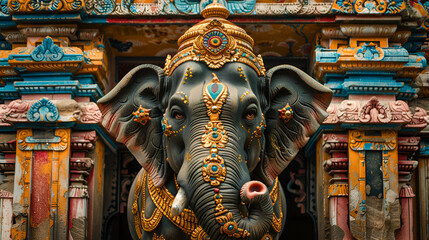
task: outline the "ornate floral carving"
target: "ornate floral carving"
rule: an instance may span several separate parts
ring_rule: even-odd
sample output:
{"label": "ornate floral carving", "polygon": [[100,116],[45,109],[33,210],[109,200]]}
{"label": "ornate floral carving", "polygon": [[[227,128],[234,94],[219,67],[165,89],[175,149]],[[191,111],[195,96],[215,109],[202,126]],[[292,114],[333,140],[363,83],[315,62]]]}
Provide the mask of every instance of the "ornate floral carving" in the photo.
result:
{"label": "ornate floral carving", "polygon": [[8,3],[8,8],[13,12],[29,12],[50,11],[50,12],[57,11],[78,11],[83,5],[83,0],[10,0]]}
{"label": "ornate floral carving", "polygon": [[7,111],[5,114],[8,120],[17,121],[22,120],[26,120],[26,113],[30,108],[30,106],[31,102],[25,101],[20,100],[22,99],[18,99],[9,103],[9,104],[7,107]]}
{"label": "ornate floral carving", "polygon": [[332,7],[331,11],[334,13],[350,13],[371,14],[396,14],[402,12],[406,7],[405,1],[401,0],[336,0]]}
{"label": "ornate floral carving", "polygon": [[383,59],[384,55],[384,53],[382,49],[380,48],[375,44],[371,42],[369,43],[365,43],[361,46],[357,48],[355,48],[355,52],[354,55],[356,59],[361,60],[379,60]]}
{"label": "ornate floral carving", "polygon": [[46,37],[41,44],[34,49],[30,54],[31,58],[35,61],[39,62],[40,61],[59,61],[64,56],[64,52],[62,48],[56,45],[50,37]]}
{"label": "ornate floral carving", "polygon": [[101,118],[102,118],[102,114],[98,107],[96,103],[91,102],[83,106],[81,120],[84,123],[96,123],[100,122]]}
{"label": "ornate floral carving", "polygon": [[331,104],[327,109],[328,116],[327,117],[324,121],[323,123],[326,124],[333,124],[338,123],[337,108],[338,108],[337,105],[333,104]]}
{"label": "ornate floral carving", "polygon": [[340,105],[338,108],[338,117],[339,121],[343,122],[352,123],[358,123],[359,121],[359,115],[358,117],[360,104],[356,101],[344,100]]}
{"label": "ornate floral carving", "polygon": [[410,123],[406,125],[406,127],[415,128],[422,128],[426,127],[429,121],[429,117],[427,114],[426,110],[422,109],[424,108],[416,107],[415,110],[415,112],[412,119]]}
{"label": "ornate floral carving", "polygon": [[60,116],[57,108],[50,100],[46,98],[42,98],[42,99],[32,104],[27,114],[27,117],[29,121],[36,122],[40,122],[38,121],[45,122],[54,122],[58,120]]}
{"label": "ornate floral carving", "polygon": [[389,105],[392,117],[391,120],[392,123],[406,123],[411,121],[413,115],[412,114],[409,108],[407,103],[403,101],[399,100],[398,101],[392,102],[391,101]]}
{"label": "ornate floral carving", "polygon": [[389,123],[392,117],[390,110],[384,105],[380,103],[376,97],[372,97],[368,103],[364,105],[360,111],[359,115],[359,119],[361,122],[380,123]]}
{"label": "ornate floral carving", "polygon": [[116,1],[110,0],[102,0],[104,1],[98,0],[86,0],[85,3],[84,7],[86,12],[90,14],[99,15],[106,15],[112,13],[113,11],[116,7]]}

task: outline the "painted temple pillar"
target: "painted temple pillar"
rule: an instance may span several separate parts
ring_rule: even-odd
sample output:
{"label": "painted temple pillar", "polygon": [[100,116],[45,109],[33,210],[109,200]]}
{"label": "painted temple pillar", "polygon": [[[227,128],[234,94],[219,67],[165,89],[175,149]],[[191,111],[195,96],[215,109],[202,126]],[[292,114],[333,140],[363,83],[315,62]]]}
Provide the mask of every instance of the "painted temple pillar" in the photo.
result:
{"label": "painted temple pillar", "polygon": [[[426,60],[423,53],[415,53],[407,42],[410,36],[420,39],[418,34],[408,31],[398,30],[398,25],[382,18],[366,23],[363,17],[355,24],[340,23],[336,26],[322,28],[315,52],[314,75],[334,91],[334,98],[328,110],[329,115],[322,126],[324,143],[327,147],[336,142],[346,144],[348,148],[334,151],[325,149],[331,155],[324,159],[325,172],[319,172],[330,182],[329,189],[323,196],[330,201],[329,209],[330,225],[330,239],[413,239],[413,200],[415,187],[411,180],[412,173],[418,164],[412,158],[420,139],[412,137],[427,126],[427,112],[422,108],[409,108],[408,101],[416,96],[416,91],[412,85],[415,78],[426,66]],[[341,202],[338,198],[348,198]]]}
{"label": "painted temple pillar", "polygon": [[[101,113],[95,102],[103,95],[103,91],[107,85],[106,74],[106,57],[102,37],[96,29],[79,29],[76,24],[39,25],[38,24],[20,24],[14,29],[2,30],[1,33],[9,45],[8,49],[0,49],[0,96],[4,103],[0,105],[0,178],[4,178],[0,187],[0,207],[7,210],[1,212],[1,239],[101,239],[101,224],[103,184],[104,149],[106,137],[97,123],[101,120]],[[11,151],[5,148],[11,144],[16,146]],[[9,135],[16,136],[16,141],[10,141]]]}
{"label": "painted temple pillar", "polygon": [[[323,146],[326,151],[331,154],[332,157],[324,161],[323,166],[330,176],[329,183],[330,183],[328,192],[329,204],[330,234],[333,239],[337,238],[338,234],[343,235],[343,239],[353,239],[348,226],[348,205],[349,201],[348,198],[349,194],[348,185],[348,158],[347,156],[348,138],[346,134],[336,133],[334,134],[323,134]],[[339,227],[342,231],[337,231]]]}

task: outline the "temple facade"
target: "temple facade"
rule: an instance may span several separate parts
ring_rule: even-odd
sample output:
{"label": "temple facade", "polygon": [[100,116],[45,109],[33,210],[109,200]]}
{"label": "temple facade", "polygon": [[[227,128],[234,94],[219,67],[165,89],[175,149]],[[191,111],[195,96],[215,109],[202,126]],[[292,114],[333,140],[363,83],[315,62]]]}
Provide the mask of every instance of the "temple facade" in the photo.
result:
{"label": "temple facade", "polygon": [[[219,0],[231,13],[229,20],[245,30],[254,40],[253,52],[262,56],[266,69],[282,64],[290,64],[306,72],[335,93],[327,111],[328,115],[319,129],[279,177],[287,200],[287,219],[280,239],[395,239],[402,240],[429,239],[429,83],[429,74],[426,70],[429,56],[429,2],[415,0]],[[141,64],[152,64],[164,67],[166,56],[177,54],[177,41],[187,29],[202,20],[201,11],[213,1],[177,0],[0,0],[0,240],[15,239],[68,239],[72,240],[131,239],[127,222],[128,197],[131,185],[141,167],[124,145],[115,141],[102,126],[103,115],[96,101],[109,93],[131,69]]]}

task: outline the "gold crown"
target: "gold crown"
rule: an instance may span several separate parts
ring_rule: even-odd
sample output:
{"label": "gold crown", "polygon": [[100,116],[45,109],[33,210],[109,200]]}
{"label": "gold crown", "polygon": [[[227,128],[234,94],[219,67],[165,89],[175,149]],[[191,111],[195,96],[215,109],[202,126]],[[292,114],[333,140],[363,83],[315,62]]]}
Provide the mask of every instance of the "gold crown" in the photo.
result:
{"label": "gold crown", "polygon": [[168,55],[165,63],[164,72],[169,75],[181,64],[187,61],[204,61],[211,68],[215,69],[220,68],[227,62],[242,62],[253,68],[257,72],[259,76],[265,76],[265,69],[261,55],[256,56],[253,52],[254,41],[243,29],[225,19],[229,16],[229,10],[215,0],[210,4],[201,12],[205,19],[188,29],[178,40],[179,49],[177,54],[172,57]]}

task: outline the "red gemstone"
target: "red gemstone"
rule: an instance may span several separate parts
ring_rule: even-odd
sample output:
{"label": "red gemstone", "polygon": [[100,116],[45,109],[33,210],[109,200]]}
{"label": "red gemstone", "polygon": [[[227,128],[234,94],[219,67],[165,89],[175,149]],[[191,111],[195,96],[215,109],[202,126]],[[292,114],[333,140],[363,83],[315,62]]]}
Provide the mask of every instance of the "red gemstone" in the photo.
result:
{"label": "red gemstone", "polygon": [[215,83],[211,86],[211,90],[214,94],[215,93],[218,91],[218,85],[219,84]]}
{"label": "red gemstone", "polygon": [[215,188],[214,191],[215,193],[219,193],[220,190],[217,188]]}

